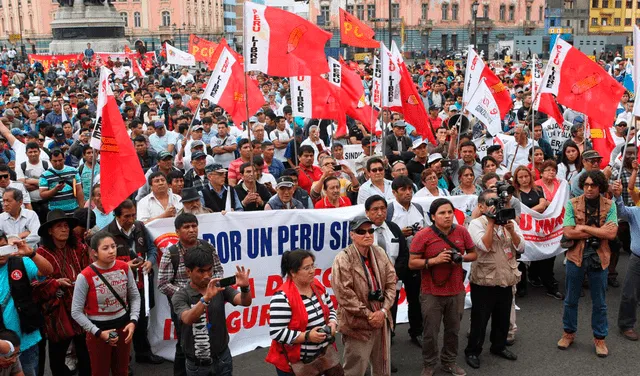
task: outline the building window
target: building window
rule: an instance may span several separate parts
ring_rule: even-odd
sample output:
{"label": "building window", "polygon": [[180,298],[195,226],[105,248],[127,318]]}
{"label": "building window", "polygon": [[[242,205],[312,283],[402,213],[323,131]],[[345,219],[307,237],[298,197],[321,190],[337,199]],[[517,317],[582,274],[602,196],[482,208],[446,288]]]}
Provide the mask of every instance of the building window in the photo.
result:
{"label": "building window", "polygon": [[375,14],[375,4],[368,4],[367,7],[367,18],[368,20],[372,20],[375,19],[376,15]]}
{"label": "building window", "polygon": [[609,6],[609,0],[603,0],[602,3],[602,8],[608,8]]}
{"label": "building window", "polygon": [[482,43],[484,44],[488,44],[489,42],[489,34],[485,33],[482,36]]}
{"label": "building window", "polygon": [[550,27],[555,27],[556,25],[556,20],[554,19],[550,19],[549,24]]}
{"label": "building window", "polygon": [[[452,15],[451,19],[454,21],[456,21],[458,18],[458,11],[459,5],[457,4],[452,4]],[[453,38],[452,40],[452,45],[453,43]]]}
{"label": "building window", "polygon": [[514,21],[515,15],[515,7],[514,5],[510,5],[509,8],[509,21]]}
{"label": "building window", "polygon": [[640,18],[637,18],[636,21],[636,25],[640,26]]}
{"label": "building window", "polygon": [[[448,35],[446,34],[442,34],[441,38],[441,42],[442,46],[441,47],[442,51],[448,51]],[[443,6],[445,5],[444,3]]]}
{"label": "building window", "polygon": [[526,21],[531,21],[531,7],[529,4],[526,8],[526,13],[525,17]]}
{"label": "building window", "polygon": [[357,5],[356,9],[357,13],[357,17],[359,20],[363,20],[364,18],[364,5]]}
{"label": "building window", "polygon": [[499,20],[501,21],[505,21],[506,6],[503,4],[504,5],[500,5],[499,12]]}
{"label": "building window", "polygon": [[169,27],[171,24],[171,19],[170,12],[168,11],[164,11],[161,13],[162,21],[162,26],[165,27]]}
{"label": "building window", "polygon": [[392,10],[391,17],[394,19],[399,19],[400,17],[400,4],[392,4],[392,7],[391,12]]}
{"label": "building window", "polygon": [[631,26],[632,24],[631,18],[625,18],[625,26]]}
{"label": "building window", "polygon": [[620,26],[621,24],[621,18],[614,18],[614,26]]}
{"label": "building window", "polygon": [[458,35],[454,34],[452,35],[451,36],[451,45],[453,50],[457,50],[458,48],[458,43],[457,36]]}
{"label": "building window", "polygon": [[120,15],[122,19],[124,22],[124,26],[127,27],[128,27],[128,14],[125,12],[121,12]]}
{"label": "building window", "polygon": [[322,5],[321,8],[321,15],[323,18],[326,26],[329,23],[330,19],[330,7],[327,5]]}
{"label": "building window", "polygon": [[428,18],[428,11],[429,5],[430,4],[424,3],[422,4],[421,5],[421,18],[425,20],[429,19]]}
{"label": "building window", "polygon": [[592,26],[596,26],[598,25],[598,21],[597,18],[592,18],[591,20],[591,24]]}
{"label": "building window", "polygon": [[539,9],[539,18],[538,16],[539,21],[544,21],[544,13],[543,6],[540,6]]}
{"label": "building window", "polygon": [[445,3],[443,3],[442,6],[442,20],[444,21],[448,20],[448,10],[449,4]]}
{"label": "building window", "polygon": [[134,15],[134,27],[139,28],[141,27],[141,16],[140,12],[135,12]]}
{"label": "building window", "polygon": [[570,20],[566,20],[566,27],[571,27],[571,21]]}
{"label": "building window", "polygon": [[585,20],[580,20],[580,29],[582,29],[582,31],[585,27]]}
{"label": "building window", "polygon": [[353,15],[354,13],[354,5],[347,5],[346,7],[346,11],[351,14]]}
{"label": "building window", "polygon": [[632,0],[627,0],[626,3],[626,7],[627,9],[631,9],[633,5],[632,6],[633,2]]}
{"label": "building window", "polygon": [[598,8],[599,6],[599,0],[592,0],[592,8]]}
{"label": "building window", "polygon": [[614,6],[619,9],[622,8],[622,0],[615,0]]}
{"label": "building window", "polygon": [[602,18],[601,21],[601,26],[607,26],[607,20],[606,18]]}
{"label": "building window", "polygon": [[485,19],[489,17],[489,6],[490,5],[487,4],[483,5],[483,18],[485,18]]}

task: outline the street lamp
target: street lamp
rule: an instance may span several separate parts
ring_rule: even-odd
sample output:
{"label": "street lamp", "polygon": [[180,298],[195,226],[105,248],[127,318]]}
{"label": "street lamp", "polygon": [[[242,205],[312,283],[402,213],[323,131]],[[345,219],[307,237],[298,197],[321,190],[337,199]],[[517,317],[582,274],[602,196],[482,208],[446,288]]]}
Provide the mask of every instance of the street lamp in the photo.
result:
{"label": "street lamp", "polygon": [[182,27],[183,28],[177,28],[177,26],[175,23],[171,26],[174,32],[174,34],[177,30],[179,39],[178,46],[179,49],[182,49],[182,36],[181,32],[184,30],[186,30],[186,23],[183,22]]}
{"label": "street lamp", "polygon": [[474,21],[474,31],[473,36],[474,34],[473,43],[474,47],[477,52],[477,14],[479,6],[479,4],[477,0],[475,0],[472,4],[472,9]]}

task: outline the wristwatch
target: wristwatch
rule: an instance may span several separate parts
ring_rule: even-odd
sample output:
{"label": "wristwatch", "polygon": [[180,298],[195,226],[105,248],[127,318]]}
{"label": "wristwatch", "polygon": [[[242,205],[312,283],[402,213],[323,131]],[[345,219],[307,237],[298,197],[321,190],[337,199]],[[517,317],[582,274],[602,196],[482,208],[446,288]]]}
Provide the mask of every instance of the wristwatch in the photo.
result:
{"label": "wristwatch", "polygon": [[425,260],[425,264],[424,268],[426,271],[429,267],[428,263],[429,259],[428,258]]}
{"label": "wristwatch", "polygon": [[27,257],[31,259],[32,259],[37,255],[37,251],[36,250],[32,250],[34,251],[28,256]]}
{"label": "wristwatch", "polygon": [[209,304],[209,302],[206,302],[204,299],[204,297],[202,297],[201,296],[200,301],[206,308]]}

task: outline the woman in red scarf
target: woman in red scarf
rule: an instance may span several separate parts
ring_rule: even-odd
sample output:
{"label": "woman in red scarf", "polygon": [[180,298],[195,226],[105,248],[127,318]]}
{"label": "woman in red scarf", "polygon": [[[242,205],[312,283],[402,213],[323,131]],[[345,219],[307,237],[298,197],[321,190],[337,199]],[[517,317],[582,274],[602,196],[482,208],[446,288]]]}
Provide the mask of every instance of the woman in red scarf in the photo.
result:
{"label": "woman in red scarf", "polygon": [[[78,275],[90,262],[87,246],[75,237],[72,231],[79,222],[74,218],[67,217],[62,210],[53,210],[47,214],[47,222],[41,225],[38,234],[42,240],[41,245],[36,252],[50,262],[53,267],[53,271],[44,282],[40,283],[36,288],[35,293],[39,301],[43,302],[43,313],[45,317],[44,332],[49,342],[49,359],[52,376],[59,376],[68,375],[69,371],[65,363],[66,354],[70,344],[73,340],[78,361],[78,372],[80,376],[91,376],[91,370],[83,329],[71,318],[71,306],[75,280]],[[44,348],[40,347],[41,353],[44,357]],[[41,346],[46,342],[42,341]]]}
{"label": "woman in red scarf", "polygon": [[[271,299],[270,306],[270,334],[272,341],[266,361],[276,366],[277,376],[293,376],[292,363],[294,368],[322,357],[334,360],[326,362],[328,368],[324,370],[324,376],[344,375],[335,346],[330,345],[334,338],[337,328],[337,316],[331,300],[324,287],[315,277],[315,257],[311,252],[303,250],[286,251],[281,258],[281,268],[282,276],[287,278],[284,283]],[[330,337],[322,328],[331,329]]]}

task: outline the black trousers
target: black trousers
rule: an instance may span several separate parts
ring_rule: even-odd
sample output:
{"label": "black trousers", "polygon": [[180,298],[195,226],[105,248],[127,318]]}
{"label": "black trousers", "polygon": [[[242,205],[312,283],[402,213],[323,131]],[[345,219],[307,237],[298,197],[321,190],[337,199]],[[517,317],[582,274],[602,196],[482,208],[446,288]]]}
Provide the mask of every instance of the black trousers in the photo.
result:
{"label": "black trousers", "polygon": [[[77,374],[80,376],[91,376],[91,368],[88,350],[86,344],[86,335],[82,334],[56,343],[51,343],[49,340],[49,352],[48,350],[50,368],[52,376],[69,376],[71,373],[65,363],[68,348],[72,341],[74,343],[77,360]],[[46,342],[44,340],[40,342],[46,346]],[[40,353],[42,358],[44,353],[43,349]]]}
{"label": "black trousers", "polygon": [[423,317],[421,311],[420,297],[421,283],[421,275],[419,271],[411,271],[411,276],[403,281],[408,303],[408,311],[409,327],[408,332],[411,337],[417,337],[421,335],[423,331]]}
{"label": "black trousers", "polygon": [[529,270],[529,277],[532,278],[535,276],[539,278],[544,286],[546,288],[547,292],[554,293],[558,291],[558,284],[554,276],[555,256],[544,260],[532,261]]}
{"label": "black trousers", "polygon": [[140,315],[132,338],[133,346],[136,356],[136,357],[147,356],[152,355],[151,347],[147,336],[148,332],[147,328],[148,324],[148,318],[145,311],[144,306],[144,301],[143,301],[140,312]]}
{"label": "black trousers", "polygon": [[173,366],[174,368],[174,376],[186,376],[186,358],[180,342],[181,333],[180,326],[181,322],[175,313],[170,299],[168,299],[171,311],[171,318],[174,324],[174,327],[177,334],[176,352],[175,354]]}
{"label": "black trousers", "polygon": [[472,303],[471,316],[471,328],[467,346],[465,350],[465,355],[480,355],[485,338],[486,329],[489,319],[491,319],[491,332],[490,336],[491,346],[491,351],[498,352],[505,349],[509,328],[511,307],[513,295],[511,286],[507,287],[491,286],[482,286],[471,283],[471,299]]}
{"label": "black trousers", "polygon": [[[528,273],[528,269],[527,265],[523,262],[519,262],[518,265],[518,269],[521,273],[521,278],[517,285],[516,284],[517,290],[518,292],[522,294],[526,294],[528,290],[528,284],[527,286],[528,276],[527,278]],[[534,278],[533,273],[531,273],[530,275],[529,273],[529,278]]]}

